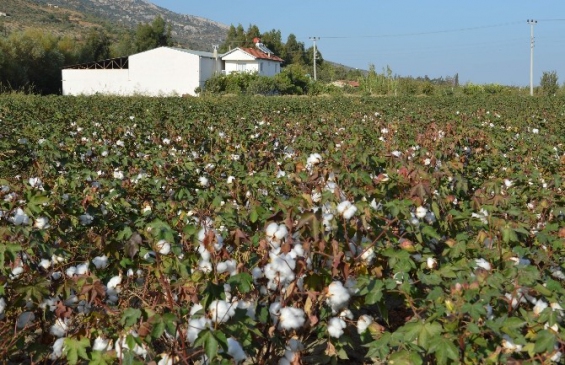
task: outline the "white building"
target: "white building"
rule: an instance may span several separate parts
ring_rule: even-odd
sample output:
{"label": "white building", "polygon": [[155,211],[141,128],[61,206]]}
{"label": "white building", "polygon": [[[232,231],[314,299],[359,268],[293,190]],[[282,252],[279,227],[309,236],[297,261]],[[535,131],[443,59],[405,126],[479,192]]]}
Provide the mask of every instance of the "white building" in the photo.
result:
{"label": "white building", "polygon": [[219,55],[215,53],[189,50],[177,48],[161,47],[125,57],[76,65],[67,67],[62,70],[62,89],[63,95],[82,95],[105,94],[128,96],[132,95],[165,96],[197,95],[195,91],[198,87],[203,88],[206,81],[216,74],[223,73],[228,74],[235,71],[256,72],[261,75],[273,76],[280,72],[280,65],[283,61],[259,43],[257,49],[249,48],[237,48],[228,52],[224,55]]}

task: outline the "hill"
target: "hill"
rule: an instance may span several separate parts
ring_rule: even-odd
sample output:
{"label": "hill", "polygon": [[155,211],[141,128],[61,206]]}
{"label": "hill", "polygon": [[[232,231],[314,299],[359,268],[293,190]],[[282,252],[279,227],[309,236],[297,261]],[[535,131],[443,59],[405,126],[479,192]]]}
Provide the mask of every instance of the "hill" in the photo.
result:
{"label": "hill", "polygon": [[177,45],[187,48],[211,51],[214,44],[220,44],[226,37],[228,26],[214,21],[196,16],[179,14],[157,6],[148,1],[140,0],[44,0],[2,0],[0,7],[0,12],[8,13],[10,17],[0,17],[0,28],[5,34],[14,30],[20,30],[31,27],[38,27],[48,32],[60,35],[71,35],[79,37],[87,32],[91,27],[103,27],[111,33],[116,34],[129,29],[135,29],[137,24],[150,22],[159,15],[171,25],[173,38]]}

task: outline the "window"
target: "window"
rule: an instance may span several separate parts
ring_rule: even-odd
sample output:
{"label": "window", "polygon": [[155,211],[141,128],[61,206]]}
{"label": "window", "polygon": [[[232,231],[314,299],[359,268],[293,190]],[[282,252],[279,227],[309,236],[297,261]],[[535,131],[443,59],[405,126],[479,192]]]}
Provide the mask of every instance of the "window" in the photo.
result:
{"label": "window", "polygon": [[245,63],[238,63],[237,66],[237,71],[241,72],[245,71],[246,68],[245,65],[246,67]]}

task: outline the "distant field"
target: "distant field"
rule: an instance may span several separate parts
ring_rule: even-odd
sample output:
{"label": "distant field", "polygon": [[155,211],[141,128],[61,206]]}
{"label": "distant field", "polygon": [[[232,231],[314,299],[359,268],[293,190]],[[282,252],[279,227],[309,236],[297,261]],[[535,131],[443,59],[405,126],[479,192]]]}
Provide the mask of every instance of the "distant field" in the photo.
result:
{"label": "distant field", "polygon": [[509,363],[514,359],[544,363],[559,362],[565,347],[564,324],[565,162],[565,98],[496,97],[402,98],[327,97],[185,98],[42,97],[0,94],[0,336],[0,354],[14,363],[63,359],[70,363],[108,364],[121,358],[124,363],[191,363],[206,357],[214,362],[284,363],[393,363],[397,364]]}

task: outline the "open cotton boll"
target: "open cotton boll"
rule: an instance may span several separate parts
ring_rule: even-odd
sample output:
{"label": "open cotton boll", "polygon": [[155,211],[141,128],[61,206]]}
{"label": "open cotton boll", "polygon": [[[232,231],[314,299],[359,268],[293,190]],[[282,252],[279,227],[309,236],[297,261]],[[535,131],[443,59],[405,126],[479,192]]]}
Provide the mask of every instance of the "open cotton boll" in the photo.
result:
{"label": "open cotton boll", "polygon": [[[213,237],[215,240],[213,244],[215,250],[218,251],[223,247],[223,237],[214,229],[207,228],[203,228],[199,231],[198,235],[198,239],[199,243],[203,246],[204,251],[206,249],[203,245],[207,235],[210,233],[208,232],[213,232]],[[202,256],[202,252],[200,252],[200,248],[199,247],[199,252]]]}
{"label": "open cotton boll", "polygon": [[235,314],[235,310],[236,306],[223,300],[215,300],[209,305],[208,309],[210,317],[213,322],[220,323],[226,322]]}
{"label": "open cotton boll", "polygon": [[120,275],[112,277],[108,282],[106,286],[108,290],[109,289],[115,289],[121,284],[122,280],[122,276],[120,273]]}
{"label": "open cotton boll", "polygon": [[76,274],[79,275],[84,275],[88,274],[89,270],[89,264],[87,261],[86,263],[80,264],[76,266]]}
{"label": "open cotton boll", "polygon": [[49,221],[47,217],[38,217],[35,221],[34,226],[35,228],[40,229],[45,229],[49,227],[48,221],[49,223]]}
{"label": "open cotton boll", "polygon": [[41,259],[38,265],[46,270],[48,270],[50,268],[51,264],[51,260],[47,259]]}
{"label": "open cotton boll", "polygon": [[15,225],[28,225],[30,222],[29,216],[20,208],[17,208],[13,215],[8,219]]}
{"label": "open cotton boll", "polygon": [[359,334],[361,334],[365,332],[369,326],[373,323],[373,319],[371,316],[367,315],[361,315],[358,320],[357,325],[357,330]]}
{"label": "open cotton boll", "polygon": [[476,267],[479,267],[484,269],[488,271],[490,271],[492,267],[491,268],[491,264],[483,258],[478,258],[480,259],[475,259],[475,263]]}
{"label": "open cotton boll", "polygon": [[53,350],[49,357],[51,361],[52,360],[56,360],[60,358],[62,356],[64,347],[64,343],[65,337],[63,337],[57,339],[52,346]]}
{"label": "open cotton boll", "polygon": [[279,319],[281,306],[280,302],[274,302],[270,304],[269,309],[270,317],[274,324],[277,324]]}
{"label": "open cotton boll", "polygon": [[203,330],[210,327],[211,321],[203,316],[198,318],[191,318],[188,322],[187,336],[187,341],[192,345],[197,338],[199,333]]}
{"label": "open cotton boll", "polygon": [[203,187],[207,187],[209,186],[209,182],[208,178],[204,177],[206,176],[203,176],[199,177],[199,185]]}
{"label": "open cotton boll", "polygon": [[3,317],[4,311],[5,313],[6,305],[7,305],[5,299],[2,297],[0,297],[0,319],[2,315]]}
{"label": "open cotton boll", "polygon": [[350,298],[350,294],[347,288],[343,286],[343,284],[339,281],[334,281],[328,286],[327,302],[330,306],[334,315],[340,309],[344,307],[348,302]]}
{"label": "open cotton boll", "polygon": [[24,312],[19,315],[16,322],[17,329],[21,329],[27,326],[32,324],[35,319],[35,316],[33,312],[27,311],[29,312]]}
{"label": "open cotton boll", "polygon": [[425,208],[426,207],[420,206],[416,208],[416,210],[415,214],[418,219],[423,219],[426,215],[428,212],[429,211]]}
{"label": "open cotton boll", "polygon": [[68,329],[67,322],[66,318],[65,320],[58,318],[57,318],[55,322],[50,328],[50,332],[53,336],[58,337],[63,337],[66,333]]}
{"label": "open cotton boll", "polygon": [[164,240],[160,240],[156,243],[155,247],[158,251],[160,254],[165,255],[169,254],[171,250],[171,244]]}
{"label": "open cotton boll", "polygon": [[345,327],[346,327],[346,322],[341,318],[337,317],[333,317],[329,320],[327,329],[330,336],[333,337],[338,338],[342,336],[340,335],[343,335]]}
{"label": "open cotton boll", "polygon": [[508,335],[504,335],[503,337],[502,344],[503,348],[507,350],[509,352],[521,352],[522,350],[522,345],[516,344],[514,343]]}
{"label": "open cotton boll", "polygon": [[534,314],[536,315],[540,315],[548,306],[548,304],[544,301],[540,299],[538,300],[537,300],[535,305],[533,309]]}
{"label": "open cotton boll", "polygon": [[71,278],[75,275],[77,270],[75,266],[70,266],[65,270],[65,274],[70,278]]}
{"label": "open cotton boll", "polygon": [[318,153],[312,153],[307,159],[307,165],[310,166],[316,165],[320,163],[322,160],[322,158],[320,154]]}
{"label": "open cotton boll", "polygon": [[219,274],[226,272],[227,272],[232,276],[237,274],[237,263],[236,261],[232,259],[233,260],[229,260],[218,263],[216,269]]}
{"label": "open cotton boll", "polygon": [[280,310],[279,323],[279,327],[283,329],[295,329],[299,328],[303,326],[305,322],[305,314],[303,310],[299,308],[289,307],[285,307]]}
{"label": "open cotton boll", "polygon": [[92,347],[93,351],[110,351],[111,349],[111,345],[109,340],[105,339],[100,336],[98,336],[94,341],[94,343]]}
{"label": "open cotton boll", "polygon": [[92,262],[97,269],[103,269],[107,267],[108,265],[108,257],[105,255],[101,255],[103,256],[98,256],[93,259],[92,258]]}
{"label": "open cotton boll", "polygon": [[227,339],[228,345],[228,352],[227,350],[228,355],[232,356],[236,364],[241,362],[248,358],[244,351],[241,345],[237,340],[232,337],[231,337]]}

